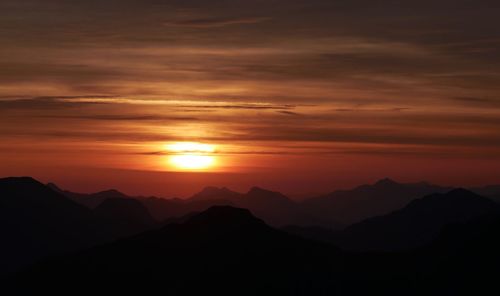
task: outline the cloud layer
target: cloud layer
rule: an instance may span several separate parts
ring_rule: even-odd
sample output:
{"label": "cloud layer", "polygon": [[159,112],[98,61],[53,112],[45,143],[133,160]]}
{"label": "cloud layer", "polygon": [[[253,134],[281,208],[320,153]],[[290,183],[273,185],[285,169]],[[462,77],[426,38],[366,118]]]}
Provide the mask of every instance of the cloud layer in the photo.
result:
{"label": "cloud layer", "polygon": [[[0,50],[0,150],[12,163],[21,164],[28,160],[43,163],[40,150],[62,155],[83,146],[82,158],[92,165],[148,169],[162,143],[173,141],[204,141],[218,144],[236,171],[270,163],[290,169],[291,164],[300,163],[303,169],[317,163],[341,162],[353,161],[354,155],[371,158],[389,166],[416,158],[432,167],[436,157],[453,157],[454,161],[471,166],[470,159],[476,159],[479,165],[486,157],[498,164],[500,152],[500,53],[500,2],[487,0],[406,1],[399,4],[392,1],[344,0],[241,0],[183,0],[167,1],[145,0],[90,0],[83,2],[56,0],[5,0],[0,2],[0,38],[7,41]],[[17,161],[8,152],[21,148]],[[131,160],[129,155],[137,155],[141,160]],[[127,157],[109,157],[108,153]],[[276,157],[289,157],[280,162]]]}

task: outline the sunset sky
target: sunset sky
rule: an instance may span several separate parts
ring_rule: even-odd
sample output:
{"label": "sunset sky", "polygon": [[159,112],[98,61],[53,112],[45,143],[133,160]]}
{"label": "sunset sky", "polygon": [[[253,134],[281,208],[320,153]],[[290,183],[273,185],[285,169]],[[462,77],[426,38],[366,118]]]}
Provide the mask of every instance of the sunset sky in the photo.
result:
{"label": "sunset sky", "polygon": [[425,180],[446,185],[482,185],[500,182],[500,0],[410,0],[404,1],[374,0],[163,0],[0,0],[0,176],[27,175],[76,191],[90,192],[113,187],[131,194],[187,197],[207,185],[225,186],[242,191],[256,185],[292,194],[309,194],[332,191],[387,177],[406,182]]}

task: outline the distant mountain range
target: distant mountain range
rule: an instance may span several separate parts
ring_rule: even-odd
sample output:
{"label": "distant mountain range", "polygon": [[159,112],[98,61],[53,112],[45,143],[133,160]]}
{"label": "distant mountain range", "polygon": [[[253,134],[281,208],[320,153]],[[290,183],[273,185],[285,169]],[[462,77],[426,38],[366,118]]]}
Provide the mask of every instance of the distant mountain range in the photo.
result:
{"label": "distant mountain range", "polygon": [[[423,192],[446,192],[450,189],[424,183],[402,184],[386,179],[371,185],[366,185],[347,191],[339,191],[300,203],[292,201],[281,193],[255,187],[243,194],[224,188],[208,187],[186,200],[151,197],[132,197],[113,189],[93,194],[83,194],[62,190],[54,184],[45,185],[29,177],[0,179],[0,229],[4,237],[0,255],[1,264],[0,273],[13,271],[48,257],[66,254],[168,225],[182,223],[213,206],[230,206],[244,208],[270,226],[280,228],[291,225],[285,230],[304,237],[325,241],[347,249],[370,250],[395,250],[419,247],[429,243],[438,236],[441,230],[451,223],[462,223],[486,214],[496,215],[497,205],[487,199],[462,190],[452,191],[446,194],[434,194],[422,199],[417,195]],[[497,187],[490,186],[483,188],[475,188],[476,193],[482,190],[490,196],[495,196]],[[352,224],[342,231],[338,220],[345,222],[366,218],[364,221]]]}
{"label": "distant mountain range", "polygon": [[332,193],[314,198],[309,199],[303,202],[302,206],[315,216],[324,219],[335,219],[346,225],[352,224],[363,220],[367,218],[385,214],[403,207],[413,200],[429,194],[447,192],[453,188],[441,187],[423,182],[419,183],[411,183],[405,184],[396,182],[390,179],[383,179],[372,185],[365,185],[357,187],[351,190],[346,190],[336,191]]}
{"label": "distant mountain range", "polygon": [[[253,187],[245,194],[235,192],[225,188],[208,187],[193,196],[187,201],[215,201],[220,199],[228,201],[235,206],[249,209],[253,214],[262,219],[267,223],[273,226],[279,227],[287,225],[325,225],[327,222],[316,218],[303,209],[301,205],[293,201],[281,193],[268,190],[257,187]],[[337,227],[340,225],[333,220],[329,227]]]}
{"label": "distant mountain range", "polygon": [[[198,212],[206,209],[213,205],[230,205],[249,209],[257,216],[271,225],[278,227],[291,225],[310,226],[319,225],[325,227],[336,229],[359,222],[371,217],[383,215],[402,208],[415,199],[434,193],[446,193],[454,188],[430,184],[426,182],[412,183],[399,183],[387,178],[370,185],[364,185],[348,190],[340,190],[324,195],[310,198],[301,202],[294,201],[280,193],[256,187],[251,188],[246,194],[233,191],[225,187],[220,188],[209,186],[187,199],[169,199],[154,197],[138,197],[130,196],[113,189],[91,194],[76,193],[61,189],[51,182],[48,186],[77,202],[93,209],[108,198],[130,198],[139,200],[145,205],[156,220],[160,221],[174,217],[179,217],[192,212]],[[472,188],[468,190],[500,202],[500,185]]]}
{"label": "distant mountain range", "polygon": [[327,221],[322,221],[309,214],[297,203],[280,193],[271,191],[256,187],[251,188],[248,192],[244,194],[232,191],[226,188],[207,187],[198,193],[185,200],[179,199],[166,199],[154,197],[131,197],[115,190],[110,190],[92,194],[87,194],[75,193],[63,190],[52,183],[49,186],[73,200],[84,205],[91,208],[95,208],[101,203],[108,199],[118,197],[128,199],[135,199],[141,202],[150,212],[156,220],[161,221],[174,217],[180,217],[192,212],[197,212],[205,210],[214,205],[231,205],[248,209],[254,214],[268,223],[273,226],[279,227],[287,225],[326,225],[330,227],[339,227],[340,225],[334,221],[327,225]]}
{"label": "distant mountain range", "polygon": [[290,227],[283,229],[288,232],[297,234],[301,236],[322,241],[326,241],[348,250],[369,251],[397,251],[415,249],[430,244],[441,232],[446,226],[471,222],[480,218],[500,216],[500,204],[465,189],[455,189],[445,194],[432,194],[422,198],[414,200],[403,208],[382,216],[374,217],[352,225],[341,231],[333,231],[318,227]]}
{"label": "distant mountain range", "polygon": [[357,250],[378,250],[391,251],[421,247],[436,239],[445,226],[460,223],[466,223],[482,217],[500,215],[500,205],[488,199],[463,189],[456,189],[444,194],[432,194],[422,198],[414,200],[403,208],[383,216],[375,217],[350,226],[341,233],[337,245]]}

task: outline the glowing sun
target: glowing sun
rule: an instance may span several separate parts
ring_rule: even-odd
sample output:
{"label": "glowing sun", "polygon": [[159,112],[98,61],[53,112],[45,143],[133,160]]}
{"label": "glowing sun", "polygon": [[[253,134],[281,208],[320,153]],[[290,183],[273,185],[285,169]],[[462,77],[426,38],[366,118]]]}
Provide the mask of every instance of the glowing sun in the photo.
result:
{"label": "glowing sun", "polygon": [[183,170],[206,170],[214,166],[216,162],[216,158],[212,155],[215,151],[215,146],[213,145],[206,144],[194,142],[178,142],[166,145],[166,149],[172,154],[169,158],[169,163],[175,168]]}

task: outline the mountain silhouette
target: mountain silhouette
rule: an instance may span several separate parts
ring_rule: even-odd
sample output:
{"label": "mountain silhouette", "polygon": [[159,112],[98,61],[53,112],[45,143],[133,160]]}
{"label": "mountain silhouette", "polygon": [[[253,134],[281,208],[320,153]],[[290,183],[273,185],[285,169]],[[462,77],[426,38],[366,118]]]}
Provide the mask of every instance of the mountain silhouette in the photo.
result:
{"label": "mountain silhouette", "polygon": [[151,228],[154,222],[145,208],[135,200],[115,199],[108,199],[95,210],[86,207],[53,190],[54,186],[47,186],[29,177],[14,177],[0,179],[0,233],[2,233],[2,244],[0,244],[0,273],[13,271],[49,256],[54,256],[83,249]]}
{"label": "mountain silhouette", "polygon": [[138,200],[127,198],[108,198],[94,209],[94,213],[115,227],[116,231],[124,235],[129,235],[147,230],[154,227],[158,224],[153,218],[146,207]]}
{"label": "mountain silhouette", "polygon": [[[447,226],[432,244],[422,249],[410,252],[384,253],[367,253],[345,252],[330,245],[303,239],[272,228],[245,209],[222,206],[216,206],[187,218],[141,234],[40,263],[10,276],[2,286],[9,295],[36,295],[46,293],[53,295],[86,295],[97,292],[124,295],[140,295],[160,292],[171,295],[193,295],[206,294],[229,295],[414,295],[439,295],[484,294],[497,290],[497,275],[500,270],[500,240],[497,235],[500,230],[500,217],[495,210],[487,210],[489,201],[467,191],[459,190],[444,194],[428,196],[409,205],[410,208],[426,208],[430,205],[437,209],[448,208],[450,198],[463,207],[461,212],[456,212],[459,222]],[[466,204],[475,213],[488,215],[474,218],[472,214],[464,214],[473,220],[464,219],[462,215]]]}
{"label": "mountain silhouette", "polygon": [[108,240],[113,234],[106,224],[99,220],[91,210],[72,201],[30,177],[19,177],[17,178],[6,178],[0,179],[0,228],[2,235],[2,241],[0,254],[2,263],[0,272],[16,269],[46,256],[83,248]]}
{"label": "mountain silhouette", "polygon": [[119,198],[126,199],[131,197],[117,190],[113,189],[105,190],[100,192],[87,194],[83,193],[77,193],[61,189],[60,187],[53,183],[48,183],[47,186],[55,191],[60,193],[76,202],[86,206],[87,207],[93,209],[100,205],[101,203],[110,198]]}
{"label": "mountain silhouette", "polygon": [[149,197],[147,198],[140,198],[139,201],[145,205],[152,215],[157,221],[162,221],[181,217],[193,212],[201,212],[215,205],[233,205],[232,201],[221,199],[197,200],[167,199],[154,197]]}
{"label": "mountain silhouette", "polygon": [[[325,224],[325,222],[317,219],[303,210],[301,206],[284,195],[278,192],[268,190],[258,187],[253,187],[246,193],[238,193],[225,188],[207,187],[199,193],[192,196],[188,201],[198,201],[202,200],[206,201],[227,200],[233,205],[239,207],[249,209],[253,214],[262,219],[267,223],[273,226],[279,227],[287,225],[308,225]],[[332,226],[338,226],[338,224],[332,223]]]}
{"label": "mountain silhouette", "polygon": [[257,187],[253,187],[245,194],[232,191],[224,187],[220,188],[211,186],[207,187],[185,200],[181,199],[169,199],[154,197],[136,197],[128,196],[116,190],[110,190],[92,194],[87,194],[75,193],[60,189],[56,186],[52,184],[51,186],[71,199],[84,205],[90,208],[94,208],[108,199],[117,198],[138,200],[147,208],[155,220],[162,221],[178,218],[193,212],[201,212],[215,205],[229,205],[248,209],[254,214],[269,224],[273,226],[279,227],[287,225],[324,225],[328,227],[339,228],[340,224],[336,222],[332,219],[328,222],[323,221],[306,212],[301,205],[291,200],[281,193],[268,190]]}
{"label": "mountain silhouette", "polygon": [[232,200],[241,198],[242,194],[237,192],[232,191],[225,187],[220,188],[212,186],[207,186],[209,187],[206,187],[201,191],[193,195],[190,199],[192,201],[200,201],[205,200],[203,201],[216,200],[225,200],[232,201]]}
{"label": "mountain silhouette", "polygon": [[[327,245],[304,240],[274,229],[268,226],[245,209],[222,206],[214,206],[180,224],[175,223],[169,224],[162,228],[88,250],[79,254],[49,261],[38,265],[20,274],[16,277],[22,284],[20,290],[33,288],[38,292],[48,289],[55,293],[59,292],[64,293],[68,287],[79,287],[79,292],[89,292],[97,288],[101,291],[112,291],[129,295],[134,292],[141,293],[151,293],[157,291],[168,294],[190,294],[202,292],[235,293],[239,295],[253,295],[258,292],[264,293],[269,292],[279,295],[288,294],[301,290],[314,291],[316,284],[323,281],[323,273],[327,274],[340,252],[336,249]],[[58,285],[51,285],[49,279],[57,279]],[[86,285],[80,285],[84,277]]]}
{"label": "mountain silhouette", "polygon": [[[500,205],[484,197],[463,189],[458,189],[414,199],[405,206],[388,214],[367,219],[339,231],[318,227],[286,227],[300,236],[287,233],[268,226],[263,216],[283,212],[288,221],[299,205],[282,194],[256,187],[243,194],[220,195],[216,187],[206,190],[195,200],[107,197],[94,209],[86,207],[59,193],[59,189],[25,177],[0,179],[0,228],[2,235],[1,253],[2,272],[10,274],[0,278],[2,291],[9,295],[37,295],[46,293],[52,295],[87,295],[91,293],[134,295],[161,293],[177,295],[211,294],[224,295],[424,295],[486,294],[498,290],[496,277],[500,272],[500,238]],[[383,180],[373,185],[362,186],[360,190],[368,191],[407,186],[390,180]],[[147,209],[160,208],[172,217],[157,225]],[[246,208],[223,205],[209,206],[221,202],[245,204]],[[422,182],[411,186],[431,186]],[[197,211],[184,213],[197,206]],[[300,238],[307,235],[315,240]]]}
{"label": "mountain silhouette", "polygon": [[452,189],[429,184],[424,182],[416,183],[399,183],[387,178],[379,181],[371,185],[363,185],[351,190],[341,190],[322,196],[312,198],[303,202],[302,206],[314,216],[323,220],[329,220],[333,219],[347,225],[362,221],[364,219],[389,213],[403,207],[413,200],[429,194],[446,192]]}
{"label": "mountain silhouette", "polygon": [[[95,193],[86,194],[82,193],[77,193],[61,189],[53,183],[49,183],[48,186],[59,192],[74,201],[91,209],[95,209],[104,202],[109,199],[133,199],[138,201],[147,208],[147,209],[155,221],[161,221],[173,219],[181,217],[193,212],[198,212],[203,211],[214,205],[232,205],[231,201],[227,199],[216,197],[217,194],[209,197],[190,200],[186,200],[175,198],[170,199],[151,196],[152,197],[133,196],[129,196],[121,192],[114,189],[107,190]],[[210,192],[210,189],[216,187],[207,187],[203,194]]]}
{"label": "mountain silhouette", "polygon": [[478,187],[468,189],[480,195],[490,198],[496,202],[500,202],[500,185],[488,185],[490,186]]}
{"label": "mountain silhouette", "polygon": [[405,207],[386,215],[372,218],[350,226],[340,233],[335,243],[347,249],[364,250],[382,250],[386,251],[416,248],[428,244],[437,237],[446,225],[457,223],[464,223],[482,217],[500,214],[500,205],[487,198],[485,198],[465,189],[456,189],[444,194],[433,194],[413,201]]}

